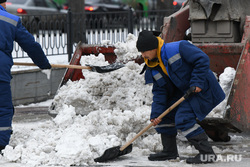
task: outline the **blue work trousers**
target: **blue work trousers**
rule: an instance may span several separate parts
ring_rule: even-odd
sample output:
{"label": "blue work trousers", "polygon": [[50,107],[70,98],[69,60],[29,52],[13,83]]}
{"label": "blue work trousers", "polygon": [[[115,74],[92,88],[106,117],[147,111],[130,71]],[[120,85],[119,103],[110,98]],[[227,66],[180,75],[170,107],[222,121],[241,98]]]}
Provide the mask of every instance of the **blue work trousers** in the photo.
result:
{"label": "blue work trousers", "polygon": [[[198,125],[196,121],[196,116],[191,106],[188,101],[183,101],[176,109],[167,114],[163,119],[161,123],[157,126],[156,127],[156,131],[159,133],[163,133],[167,135],[171,136],[176,134],[178,129],[186,138],[189,138],[200,134],[204,132],[203,128]],[[169,127],[167,126],[161,126],[165,124],[170,126]],[[171,125],[175,124],[172,127]]]}
{"label": "blue work trousers", "polygon": [[14,110],[12,102],[11,90],[10,83],[6,82],[0,81],[0,146],[4,147],[9,144],[10,137],[12,132],[12,120],[14,112]]}

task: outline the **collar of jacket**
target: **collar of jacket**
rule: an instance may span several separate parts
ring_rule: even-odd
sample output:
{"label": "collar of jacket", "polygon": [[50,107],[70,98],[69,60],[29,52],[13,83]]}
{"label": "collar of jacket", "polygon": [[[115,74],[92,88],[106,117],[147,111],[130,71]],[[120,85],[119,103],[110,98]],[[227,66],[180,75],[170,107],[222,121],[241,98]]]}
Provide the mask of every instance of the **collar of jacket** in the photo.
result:
{"label": "collar of jacket", "polygon": [[168,75],[166,68],[162,61],[161,56],[161,49],[164,43],[164,40],[159,37],[157,37],[158,41],[157,55],[158,61],[151,61],[145,58],[144,59],[145,62],[148,67],[152,68],[157,66],[158,65],[159,65],[165,74]]}
{"label": "collar of jacket", "polygon": [[2,6],[0,4],[0,10],[6,11],[6,9]]}

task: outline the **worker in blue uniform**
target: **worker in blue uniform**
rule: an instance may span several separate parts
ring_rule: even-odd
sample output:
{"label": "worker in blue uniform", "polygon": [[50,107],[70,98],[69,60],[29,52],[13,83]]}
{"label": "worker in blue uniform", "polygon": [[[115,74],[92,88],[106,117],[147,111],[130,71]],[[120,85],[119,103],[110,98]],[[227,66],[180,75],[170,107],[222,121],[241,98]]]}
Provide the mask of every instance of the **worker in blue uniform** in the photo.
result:
{"label": "worker in blue uniform", "polygon": [[6,11],[6,0],[0,0],[0,153],[5,147],[5,146],[9,144],[10,137],[12,132],[12,119],[14,112],[14,108],[12,102],[11,90],[10,83],[12,77],[11,74],[11,68],[13,64],[13,59],[11,54],[13,49],[13,42],[16,41],[38,67],[42,69],[50,69],[51,66],[40,45],[40,44],[35,41],[33,37],[22,25],[21,21],[19,17],[11,14]]}
{"label": "worker in blue uniform", "polygon": [[[181,132],[187,139],[199,152],[195,157],[191,157],[186,160],[187,163],[208,163],[216,161],[216,155],[213,150],[208,141],[208,137],[203,129],[196,121],[196,119],[202,121],[214,107],[224,100],[225,95],[216,78],[209,67],[209,57],[202,51],[200,49],[189,42],[184,40],[169,43],[165,43],[160,37],[156,37],[151,31],[142,30],[139,34],[136,45],[139,52],[140,51],[145,62],[146,68],[145,76],[146,84],[153,83],[152,94],[153,92],[153,100],[150,119],[153,122],[157,132],[161,134],[161,139],[163,147],[163,151],[155,154],[151,154],[147,159],[154,161],[161,161],[175,159],[179,156],[176,143],[177,130]],[[161,120],[156,118],[186,93],[190,89],[194,90],[193,95],[189,97]]]}

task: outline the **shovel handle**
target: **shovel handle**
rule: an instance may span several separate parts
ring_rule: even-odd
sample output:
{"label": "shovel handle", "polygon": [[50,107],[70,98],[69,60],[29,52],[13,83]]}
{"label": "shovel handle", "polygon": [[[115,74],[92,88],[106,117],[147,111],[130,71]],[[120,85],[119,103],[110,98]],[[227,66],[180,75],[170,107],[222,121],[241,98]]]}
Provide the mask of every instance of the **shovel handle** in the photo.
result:
{"label": "shovel handle", "polygon": [[[60,64],[51,64],[50,63],[51,67],[58,68],[65,68],[80,69],[86,69],[90,70],[93,69],[89,66],[72,65]],[[17,62],[14,62],[14,65],[29,66],[37,66],[36,64],[32,63]]]}
{"label": "shovel handle", "polygon": [[[122,151],[126,148],[134,141],[145,132],[154,125],[153,124],[152,121],[148,126],[143,129],[133,138],[127,143],[120,148],[120,151]],[[166,115],[172,110],[176,107],[188,97],[185,98],[184,96],[181,98],[166,110],[159,116],[158,115],[158,119],[161,119]]]}

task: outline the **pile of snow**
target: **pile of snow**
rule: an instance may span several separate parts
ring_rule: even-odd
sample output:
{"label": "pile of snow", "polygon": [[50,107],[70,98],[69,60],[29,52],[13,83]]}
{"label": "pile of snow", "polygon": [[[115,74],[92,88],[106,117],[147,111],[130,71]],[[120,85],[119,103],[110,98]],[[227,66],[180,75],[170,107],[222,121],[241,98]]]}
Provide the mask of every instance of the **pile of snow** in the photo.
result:
{"label": "pile of snow", "polygon": [[[108,73],[103,74],[91,72],[85,72],[83,73],[86,79],[82,79],[76,82],[69,81],[66,85],[62,86],[54,98],[55,111],[56,113],[60,112],[64,105],[70,105],[74,107],[77,114],[85,115],[94,110],[116,109],[124,111],[125,110],[129,110],[134,111],[138,107],[146,105],[150,107],[152,99],[151,86],[143,84],[145,83],[143,75],[139,74],[142,68],[141,66],[133,62],[128,62],[126,66],[118,70]],[[86,56],[86,58],[92,58],[92,56]],[[97,57],[93,55],[94,59]],[[86,62],[85,60],[82,61]]]}
{"label": "pile of snow", "polygon": [[[65,104],[60,112],[52,121],[48,121],[41,123],[34,127],[27,128],[27,124],[25,127],[16,129],[14,124],[14,133],[12,137],[11,143],[4,151],[4,156],[10,161],[25,163],[33,165],[63,165],[67,166],[72,165],[85,165],[94,163],[93,159],[99,156],[108,148],[124,144],[124,142],[130,139],[139,131],[142,126],[146,126],[148,123],[148,117],[150,108],[146,106],[138,108],[133,111],[127,110],[122,112],[121,110],[96,110],[85,116],[76,115],[74,107]],[[134,143],[134,147],[152,148],[152,143],[150,138],[154,136],[150,136],[142,146],[138,141]],[[147,153],[149,153],[150,149],[147,149]],[[156,139],[155,142],[159,142]]]}
{"label": "pile of snow", "polygon": [[236,72],[234,68],[230,67],[226,67],[224,70],[224,71],[219,77],[219,83],[224,92],[226,96],[224,100],[211,111],[208,116],[209,117],[223,118],[225,114],[225,113],[229,106],[227,106],[227,103],[231,88],[235,75]]}
{"label": "pile of snow", "polygon": [[[69,81],[66,85],[62,86],[53,100],[58,114],[53,120],[40,123],[36,126],[31,126],[29,130],[26,126],[22,128],[13,125],[14,133],[11,138],[10,144],[4,151],[4,156],[10,161],[25,163],[35,165],[40,165],[44,164],[51,165],[82,165],[94,163],[94,158],[100,156],[108,148],[115,146],[124,144],[136,135],[142,129],[148,125],[152,100],[151,85],[145,85],[144,76],[139,74],[143,66],[133,62],[128,62],[123,68],[109,73],[101,74],[84,70],[83,73],[86,79],[73,82]],[[161,149],[159,136],[155,132],[153,128],[146,133],[141,138],[134,142],[133,150],[134,154],[148,154],[152,151]],[[134,51],[130,52],[131,47],[125,47],[125,44],[118,44],[116,50],[119,55],[124,57],[129,56],[127,59],[121,59],[118,61],[126,61],[131,58],[133,59],[138,57],[139,53]],[[98,57],[91,55],[82,57],[81,64],[88,64],[100,66],[108,64],[101,53]],[[137,40],[129,34],[128,39],[128,45],[135,45],[131,42]]]}
{"label": "pile of snow", "polygon": [[136,38],[133,34],[129,34],[127,38],[126,43],[119,42],[114,45],[116,49],[115,48],[114,52],[117,56],[117,61],[122,62],[126,62],[139,58],[141,54],[138,51],[136,47],[137,36]]}
{"label": "pile of snow", "polygon": [[[149,119],[152,100],[152,85],[144,85],[144,76],[139,74],[143,66],[129,61],[123,68],[109,73],[101,74],[94,72],[82,71],[86,79],[73,82],[69,81],[66,85],[62,86],[53,100],[58,114],[54,119],[36,124],[30,124],[30,126],[19,124],[13,124],[13,133],[10,143],[4,151],[5,158],[10,161],[34,165],[60,165],[64,166],[77,165],[86,165],[95,163],[94,158],[99,157],[106,149],[114,146],[123,145],[137,134],[141,130],[149,124]],[[133,142],[133,150],[131,154],[135,156],[147,155],[152,152],[162,149],[159,135],[154,132],[156,131],[152,128]],[[128,37],[128,43],[116,43],[116,52],[120,61],[124,61],[137,58],[139,54],[135,48],[135,44],[136,38],[130,34]],[[101,54],[97,57],[93,55],[89,56],[83,56],[81,64],[105,65],[108,63],[104,61],[104,56]],[[191,147],[178,139],[178,145],[181,154],[189,154],[193,151]],[[227,83],[220,83],[227,89],[228,81],[224,81]],[[221,77],[221,82],[229,77],[226,74],[225,78]]]}

